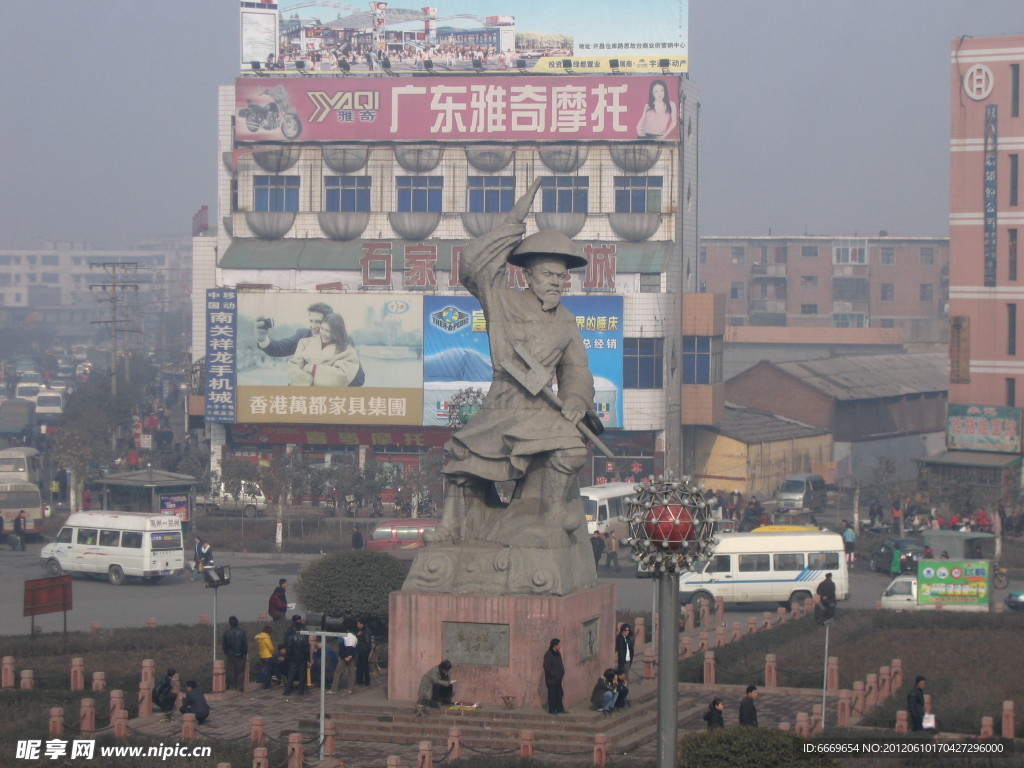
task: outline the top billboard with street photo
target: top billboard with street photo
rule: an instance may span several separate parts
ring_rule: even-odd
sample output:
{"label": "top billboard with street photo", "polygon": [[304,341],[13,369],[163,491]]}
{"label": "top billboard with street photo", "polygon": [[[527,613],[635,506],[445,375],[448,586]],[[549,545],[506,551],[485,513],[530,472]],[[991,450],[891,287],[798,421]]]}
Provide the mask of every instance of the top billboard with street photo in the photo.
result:
{"label": "top billboard with street photo", "polygon": [[397,297],[380,294],[354,295],[329,295],[314,293],[239,293],[237,328],[237,423],[283,423],[420,424],[422,417],[422,297],[416,295]]}
{"label": "top billboard with street photo", "polygon": [[235,143],[277,141],[327,142],[354,141],[633,141],[640,139],[666,141],[678,139],[680,106],[678,102],[679,78],[671,76],[595,77],[549,77],[525,75],[508,81],[473,75],[462,77],[379,78],[375,77],[315,78],[247,77],[236,80]]}

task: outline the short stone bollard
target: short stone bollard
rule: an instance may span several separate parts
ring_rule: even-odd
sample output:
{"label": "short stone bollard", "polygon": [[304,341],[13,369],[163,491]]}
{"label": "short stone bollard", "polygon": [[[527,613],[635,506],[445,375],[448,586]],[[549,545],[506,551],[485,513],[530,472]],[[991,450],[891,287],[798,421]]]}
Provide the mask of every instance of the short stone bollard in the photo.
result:
{"label": "short stone bollard", "polygon": [[839,692],[837,711],[837,726],[841,728],[849,727],[851,723],[851,714],[852,692],[848,689],[844,689]]}
{"label": "short stone bollard", "polygon": [[146,628],[158,628],[158,622],[157,618],[153,617],[148,617],[146,620]]}
{"label": "short stone bollard", "polygon": [[747,623],[747,628],[746,630],[747,634],[751,634],[756,633],[758,629],[757,624],[756,617],[749,617]]}
{"label": "short stone bollard", "polygon": [[195,715],[192,713],[187,713],[182,716],[181,733],[181,737],[182,741],[189,742],[193,741],[196,737],[197,733],[197,724]]}
{"label": "short stone bollard", "polygon": [[788,732],[791,731],[792,726],[789,721],[780,721],[778,728],[780,731],[784,731]]}
{"label": "short stone bollard", "polygon": [[1004,700],[1002,712],[1001,732],[1003,738],[1010,739],[1014,738],[1015,719],[1014,704],[1014,700]]}
{"label": "short stone bollard", "polygon": [[870,673],[866,675],[865,692],[865,707],[868,711],[878,703],[878,682],[876,673]]}
{"label": "short stone bollard", "polygon": [[91,698],[83,698],[80,702],[80,715],[79,732],[83,735],[91,734],[95,732],[95,700]]}
{"label": "short stone bollard", "polygon": [[226,681],[225,662],[222,658],[213,662],[212,685],[212,693],[217,694],[226,692]]}
{"label": "short stone bollard", "polygon": [[265,718],[261,716],[253,716],[251,720],[250,733],[250,740],[251,744],[258,746],[265,744],[266,733],[265,730]]}
{"label": "short stone bollard", "polygon": [[[433,768],[432,742],[424,740],[418,743],[418,749],[417,768]],[[301,765],[295,767],[301,768]]]}
{"label": "short stone bollard", "polygon": [[707,650],[704,655],[703,674],[703,684],[707,686],[711,686],[715,685],[715,651]]}
{"label": "short stone bollard", "polygon": [[266,624],[270,620],[269,615],[264,611],[258,612],[257,621],[262,624]]}
{"label": "short stone bollard", "polygon": [[909,732],[908,713],[906,710],[898,710],[896,716],[895,731],[899,734],[905,734]]}
{"label": "short stone bollard", "polygon": [[814,735],[820,734],[823,730],[823,712],[822,705],[818,704],[812,705],[811,726],[811,734]]}
{"label": "short stone bollard", "polygon": [[779,625],[783,624],[787,619],[789,615],[785,607],[780,606],[776,610],[776,624]]}
{"label": "short stone bollard", "polygon": [[64,732],[64,709],[59,707],[55,707],[49,709],[49,721],[48,734],[51,738],[56,737],[60,737]]}
{"label": "short stone bollard", "polygon": [[715,639],[714,643],[715,647],[721,647],[725,645],[727,641],[726,634],[726,628],[724,624],[716,626],[715,631]]}
{"label": "short stone bollard", "polygon": [[268,748],[261,746],[255,748],[253,751],[253,759],[252,768],[270,768],[269,765]]}
{"label": "short stone bollard", "polygon": [[535,736],[533,731],[522,731],[520,734],[520,743],[519,756],[523,759],[533,759],[535,755]]}
{"label": "short stone bollard", "polygon": [[902,661],[899,659],[893,659],[891,663],[891,688],[894,693],[900,690],[903,686],[903,674]]}
{"label": "short stone bollard", "polygon": [[387,768],[400,768],[400,757],[396,756],[388,756],[386,764]]}
{"label": "short stone bollard", "polygon": [[769,689],[776,688],[778,684],[777,681],[777,654],[766,654],[765,659],[765,665],[764,688]]}
{"label": "short stone bollard", "polygon": [[832,691],[839,690],[839,657],[831,656],[827,658],[826,675],[826,689]]}
{"label": "short stone bollard", "polygon": [[699,652],[708,650],[710,648],[710,644],[709,633],[705,631],[701,631],[698,636],[698,640],[699,644],[697,649],[695,649]]}
{"label": "short stone bollard", "polygon": [[714,602],[714,612],[716,625],[722,625],[725,621],[725,603],[724,598],[720,596],[716,596]]}
{"label": "short stone bollard", "polygon": [[879,686],[878,701],[881,702],[886,700],[892,695],[891,684],[891,668],[888,666],[882,666],[879,670],[879,679],[878,688]]}
{"label": "short stone bollard", "polygon": [[853,683],[853,687],[852,696],[853,694],[852,707],[853,711],[863,714],[865,711],[865,703],[866,695],[864,690],[865,686],[863,681],[856,681]]}
{"label": "short stone bollard", "polygon": [[795,733],[799,736],[807,739],[810,735],[810,727],[808,714],[805,712],[799,712],[796,714]]}
{"label": "short stone bollard", "polygon": [[155,683],[155,661],[152,659],[145,659],[142,661],[141,668],[140,681],[143,682]]}
{"label": "short stone bollard", "polygon": [[643,659],[643,681],[650,681],[655,679],[655,650],[650,646],[645,649]]}
{"label": "short stone bollard", "polygon": [[70,664],[70,691],[80,691],[84,690],[85,686],[84,658],[80,657],[72,657]]}
{"label": "short stone bollard", "polygon": [[152,692],[154,684],[150,681],[140,683],[137,701],[138,709],[138,717],[147,717],[152,715],[153,709]]}
{"label": "short stone bollard", "polygon": [[709,601],[703,600],[700,605],[699,619],[701,627],[705,627],[711,622],[711,606]]}
{"label": "short stone bollard", "polygon": [[324,757],[333,757],[336,752],[336,742],[337,738],[336,725],[334,719],[327,719],[324,724],[324,744],[323,751]]}
{"label": "short stone bollard", "polygon": [[110,718],[112,719],[115,712],[125,709],[124,692],[120,690],[111,690],[109,698],[109,708],[108,713]]}
{"label": "short stone bollard", "polygon": [[450,728],[448,732],[447,750],[448,756],[451,760],[459,760],[462,756],[462,746],[461,739],[462,733],[460,728]]}
{"label": "short stone bollard", "polygon": [[211,623],[210,614],[200,614],[197,622],[201,625],[208,625]]}
{"label": "short stone bollard", "polygon": [[106,690],[106,683],[105,672],[101,671],[94,671],[92,677],[91,690],[94,692],[102,692]]}
{"label": "short stone bollard", "polygon": [[35,690],[34,679],[34,675],[33,670],[20,670],[20,679],[19,686],[20,690]]}
{"label": "short stone bollard", "polygon": [[15,657],[11,656],[4,656],[2,660],[2,668],[0,668],[0,686],[4,689],[14,688],[15,684]]}
{"label": "short stone bollard", "polygon": [[739,640],[743,636],[742,625],[739,621],[735,621],[732,623],[731,642]]}
{"label": "short stone bollard", "polygon": [[608,762],[609,737],[605,734],[599,733],[595,735],[594,744],[594,766],[607,766]]}
{"label": "short stone bollard", "polygon": [[100,632],[101,628],[101,623],[97,621],[91,621],[88,626],[88,631],[92,634],[96,634]]}
{"label": "short stone bollard", "polygon": [[644,617],[636,617],[634,621],[633,633],[634,639],[634,656],[642,656],[643,651],[646,644],[646,630]]}
{"label": "short stone bollard", "polygon": [[994,718],[991,716],[983,716],[981,722],[980,739],[990,739],[994,737]]}
{"label": "short stone bollard", "polygon": [[696,615],[692,603],[683,607],[683,626],[681,627],[681,631],[687,631],[695,628],[696,620]]}
{"label": "short stone bollard", "polygon": [[925,701],[925,713],[931,714],[933,712],[932,707],[932,700],[930,694],[926,693],[924,697]]}
{"label": "short stone bollard", "polygon": [[129,734],[128,724],[129,716],[126,710],[121,709],[113,713],[111,721],[115,737],[119,739],[127,739]]}
{"label": "short stone bollard", "polygon": [[770,630],[773,625],[772,620],[772,616],[770,612],[763,612],[761,622],[761,629],[766,630]]}

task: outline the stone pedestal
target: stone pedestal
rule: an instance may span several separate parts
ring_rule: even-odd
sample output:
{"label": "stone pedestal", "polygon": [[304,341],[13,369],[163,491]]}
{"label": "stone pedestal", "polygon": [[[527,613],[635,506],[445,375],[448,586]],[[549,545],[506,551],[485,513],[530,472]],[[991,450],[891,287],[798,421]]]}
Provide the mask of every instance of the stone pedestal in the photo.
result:
{"label": "stone pedestal", "polygon": [[506,596],[393,592],[389,599],[388,698],[395,701],[415,701],[422,674],[446,658],[454,664],[455,699],[491,706],[504,706],[506,697],[514,697],[514,707],[545,706],[546,700],[542,663],[551,638],[561,639],[561,653],[566,672],[563,683],[565,707],[587,706],[593,685],[606,668],[615,666],[615,585],[604,583],[563,596]]}

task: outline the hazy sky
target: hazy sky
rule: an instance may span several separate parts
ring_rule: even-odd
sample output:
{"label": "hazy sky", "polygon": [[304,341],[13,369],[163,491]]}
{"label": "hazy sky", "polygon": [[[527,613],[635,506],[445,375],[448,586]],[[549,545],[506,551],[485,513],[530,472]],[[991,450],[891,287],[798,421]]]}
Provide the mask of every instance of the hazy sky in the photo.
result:
{"label": "hazy sky", "polygon": [[[1023,33],[1024,13],[1020,0],[691,0],[689,9],[690,77],[702,89],[700,227],[704,235],[815,234],[947,234],[950,42],[956,37]],[[189,234],[192,214],[202,205],[216,206],[216,86],[231,83],[238,70],[238,3],[234,0],[108,0],[98,3],[63,0],[22,0],[4,5],[5,44],[0,48],[3,150],[0,171],[0,245],[11,247],[43,240],[126,242],[150,236]],[[515,14],[526,31],[538,9],[592,7],[584,1],[556,3],[549,0],[462,0],[438,7],[445,13]],[[621,1],[624,13],[637,6]]]}

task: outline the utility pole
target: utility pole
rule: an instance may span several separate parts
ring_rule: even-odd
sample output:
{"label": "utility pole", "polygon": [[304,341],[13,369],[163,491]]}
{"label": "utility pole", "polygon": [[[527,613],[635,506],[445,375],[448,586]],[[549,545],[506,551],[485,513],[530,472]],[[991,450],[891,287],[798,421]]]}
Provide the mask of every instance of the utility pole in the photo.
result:
{"label": "utility pole", "polygon": [[117,395],[119,331],[140,332],[136,329],[120,327],[130,322],[122,313],[123,294],[127,292],[137,293],[139,286],[136,279],[139,266],[137,262],[103,262],[90,264],[90,269],[97,268],[102,269],[107,277],[106,282],[90,284],[90,290],[103,293],[97,300],[110,305],[110,315],[107,320],[91,321],[95,324],[106,325],[112,339],[111,384],[111,394],[114,399]]}

